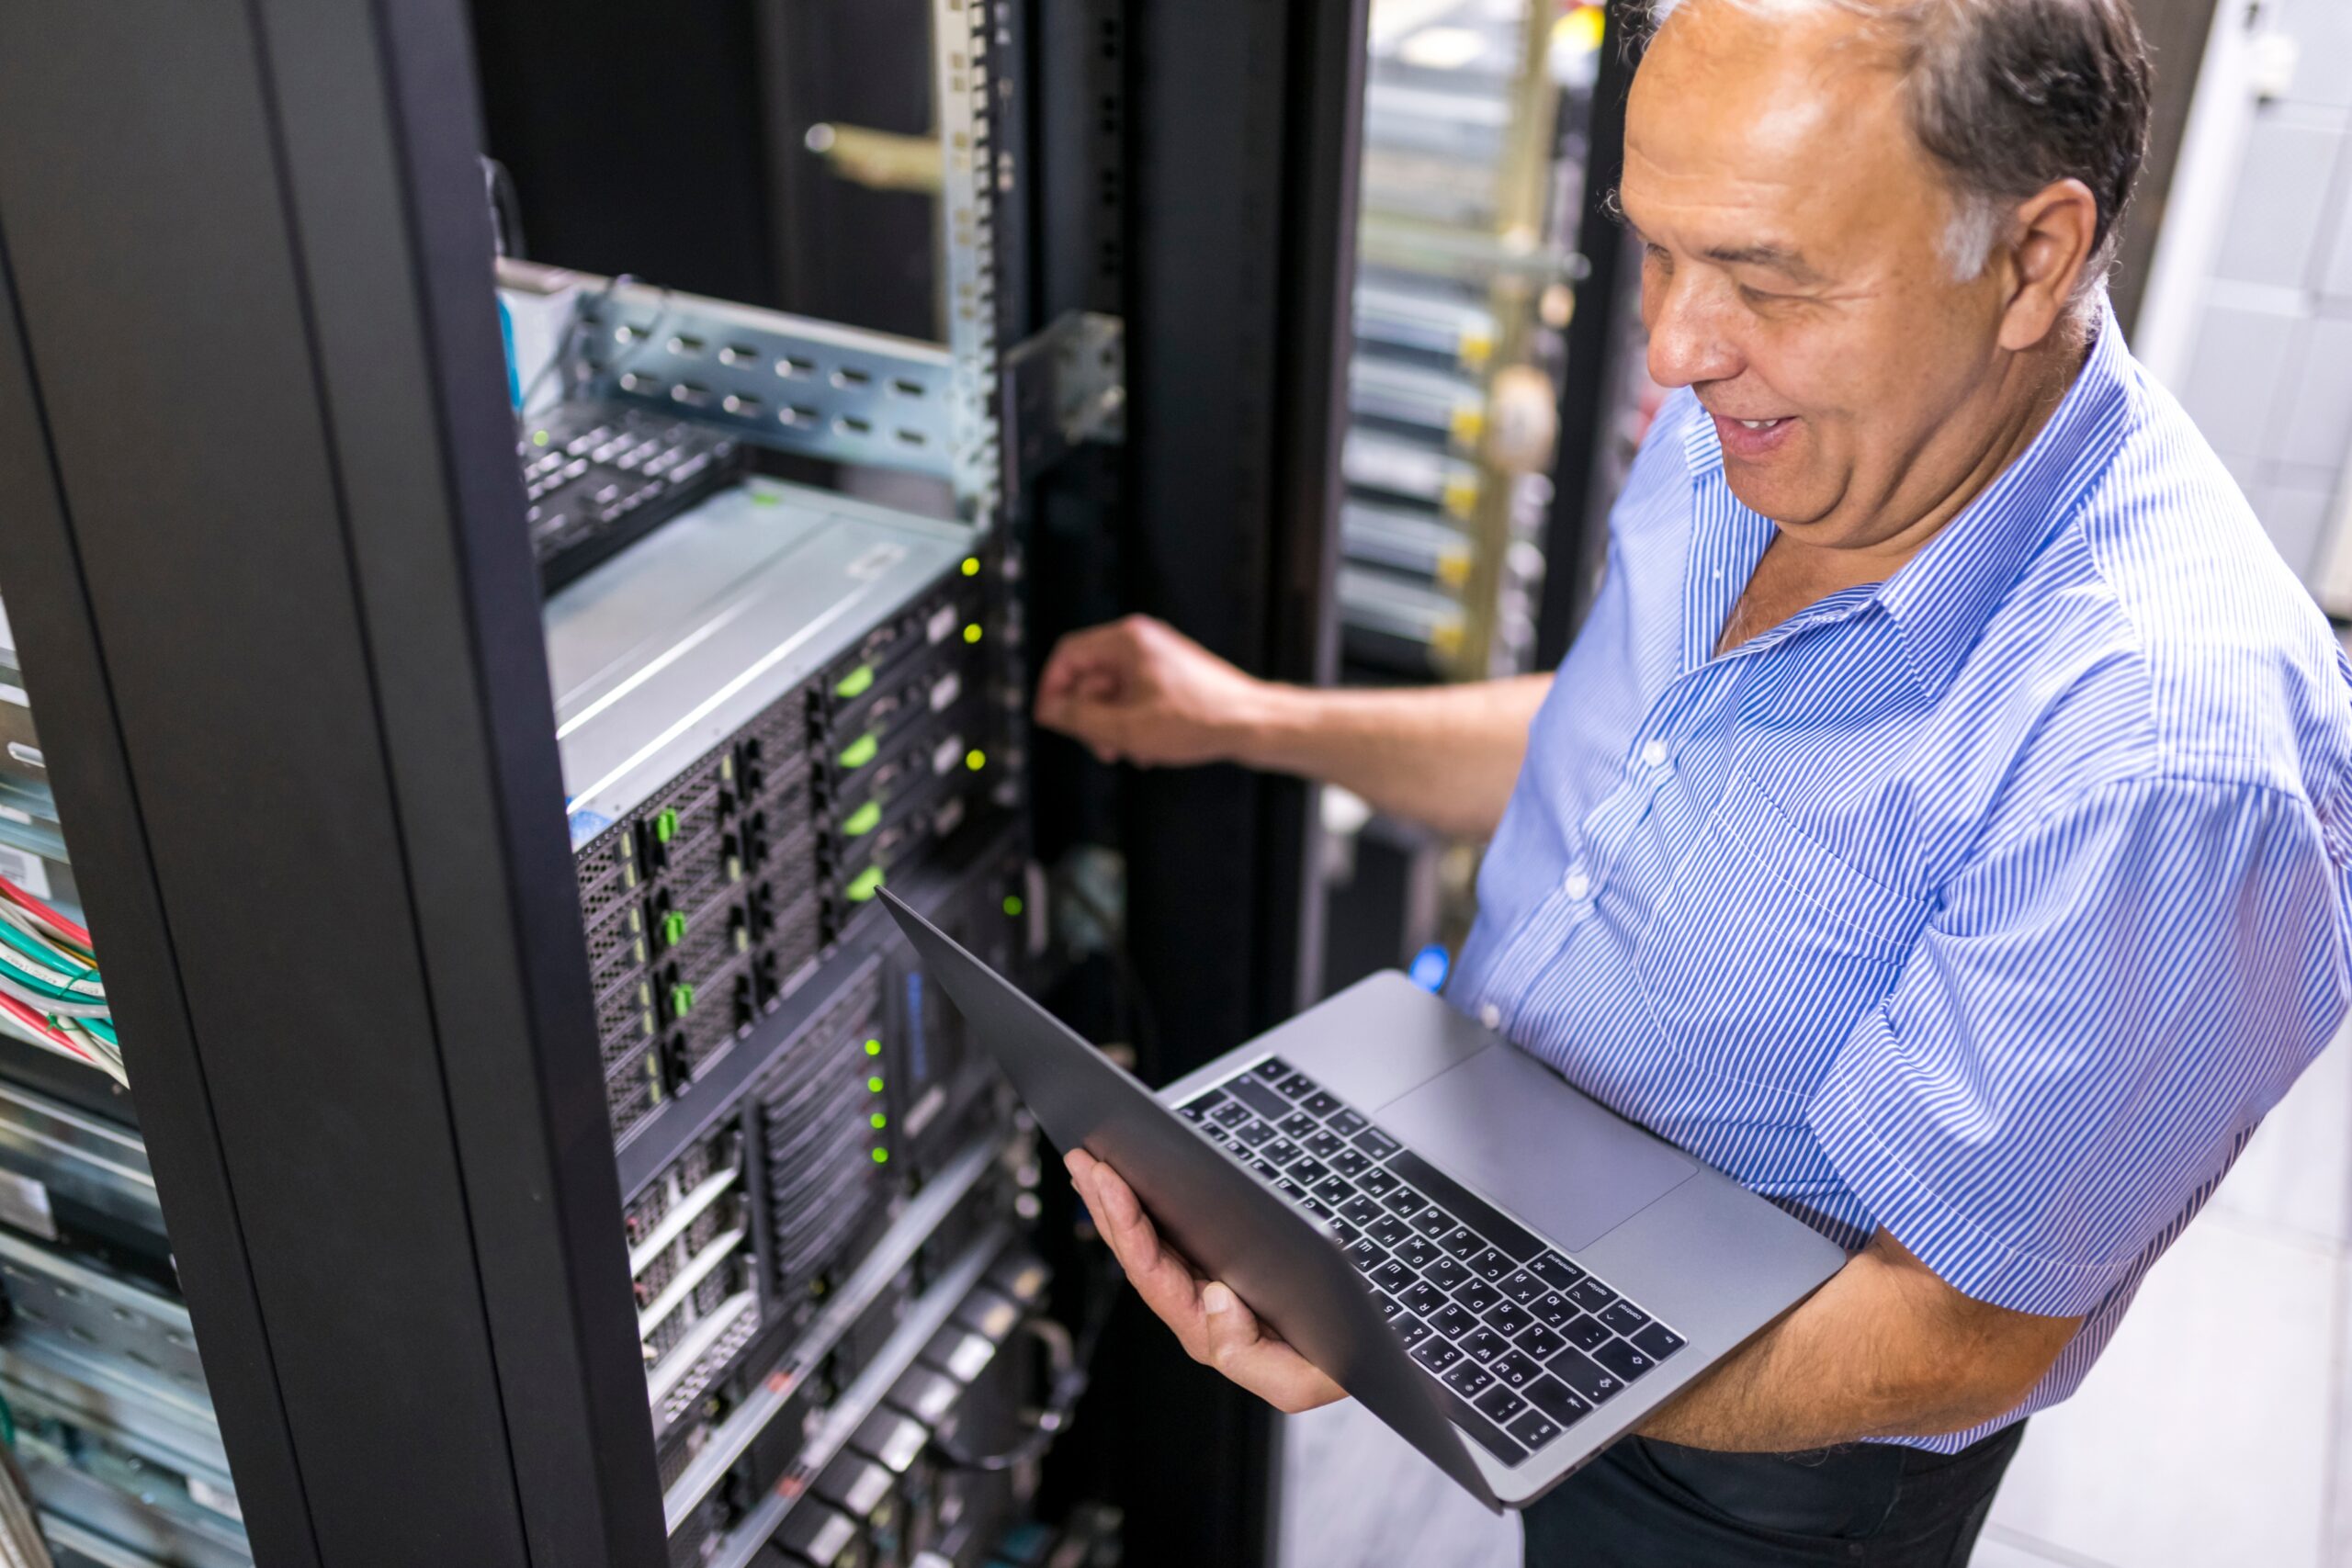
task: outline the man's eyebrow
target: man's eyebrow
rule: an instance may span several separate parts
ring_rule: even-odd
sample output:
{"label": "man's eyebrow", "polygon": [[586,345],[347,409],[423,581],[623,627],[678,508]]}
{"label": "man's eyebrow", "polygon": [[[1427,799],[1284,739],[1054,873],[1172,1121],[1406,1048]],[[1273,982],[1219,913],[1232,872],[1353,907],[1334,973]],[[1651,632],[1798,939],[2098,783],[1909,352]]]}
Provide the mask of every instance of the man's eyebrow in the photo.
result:
{"label": "man's eyebrow", "polygon": [[1779,246],[1759,243],[1739,246],[1717,246],[1702,253],[1705,259],[1724,265],[1762,266],[1801,282],[1819,282],[1823,276],[1797,253]]}

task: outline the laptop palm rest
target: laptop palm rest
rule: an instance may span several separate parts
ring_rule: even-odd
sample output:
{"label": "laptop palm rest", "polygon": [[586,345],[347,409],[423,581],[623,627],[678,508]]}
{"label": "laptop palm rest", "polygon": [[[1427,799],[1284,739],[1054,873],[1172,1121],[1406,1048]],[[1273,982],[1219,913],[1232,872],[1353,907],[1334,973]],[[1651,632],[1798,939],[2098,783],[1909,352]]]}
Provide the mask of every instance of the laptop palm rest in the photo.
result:
{"label": "laptop palm rest", "polygon": [[1496,1044],[1374,1111],[1384,1129],[1447,1173],[1486,1195],[1568,1251],[1582,1250],[1694,1175],[1699,1168],[1671,1146],[1632,1126],[1573,1089],[1542,1063],[1508,1045]]}

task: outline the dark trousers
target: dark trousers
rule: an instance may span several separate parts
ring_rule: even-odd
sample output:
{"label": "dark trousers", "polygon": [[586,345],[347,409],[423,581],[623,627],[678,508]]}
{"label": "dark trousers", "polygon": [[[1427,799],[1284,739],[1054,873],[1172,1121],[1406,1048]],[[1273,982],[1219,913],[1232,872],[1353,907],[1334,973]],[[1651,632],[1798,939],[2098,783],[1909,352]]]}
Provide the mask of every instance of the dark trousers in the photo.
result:
{"label": "dark trousers", "polygon": [[1894,1445],[1864,1444],[1799,1455],[1721,1454],[1633,1437],[1620,1441],[1524,1513],[1526,1568],[1962,1568],[1968,1561],[1996,1490],[2022,1437],[2021,1421],[1951,1456]]}

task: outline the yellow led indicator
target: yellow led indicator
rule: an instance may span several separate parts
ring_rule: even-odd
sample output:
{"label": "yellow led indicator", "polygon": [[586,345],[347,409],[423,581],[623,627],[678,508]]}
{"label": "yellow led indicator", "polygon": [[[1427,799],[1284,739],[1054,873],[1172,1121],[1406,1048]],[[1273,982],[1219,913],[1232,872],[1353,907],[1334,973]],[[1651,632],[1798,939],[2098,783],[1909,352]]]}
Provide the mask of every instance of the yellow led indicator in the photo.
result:
{"label": "yellow led indicator", "polygon": [[884,1129],[887,1125],[887,1114],[878,1111],[872,1114],[869,1119],[869,1123],[872,1128],[877,1130]]}
{"label": "yellow led indicator", "polygon": [[873,1162],[878,1165],[887,1164],[889,1156],[887,1149],[880,1147],[876,1147],[871,1151]]}
{"label": "yellow led indicator", "polygon": [[978,558],[967,558],[961,564],[962,574],[967,578],[977,576],[980,570],[980,563]]}
{"label": "yellow led indicator", "polygon": [[868,1077],[867,1084],[870,1092],[878,1093],[883,1092],[884,1081],[878,1075]]}
{"label": "yellow led indicator", "polygon": [[975,749],[967,752],[965,762],[967,770],[976,772],[983,770],[987,763],[987,758],[983,750]]}
{"label": "yellow led indicator", "polygon": [[1002,910],[1007,917],[1018,917],[1023,914],[1025,907],[1023,900],[1017,895],[1007,895],[1002,901]]}
{"label": "yellow led indicator", "polygon": [[882,1045],[878,1039],[870,1039],[865,1042],[865,1054],[871,1056],[878,1056],[882,1051]]}
{"label": "yellow led indicator", "polygon": [[963,632],[964,640],[968,644],[978,644],[983,637],[983,628],[977,623],[967,625]]}
{"label": "yellow led indicator", "polygon": [[534,432],[533,442],[536,446],[543,447],[549,444],[550,435],[548,431],[543,429]]}

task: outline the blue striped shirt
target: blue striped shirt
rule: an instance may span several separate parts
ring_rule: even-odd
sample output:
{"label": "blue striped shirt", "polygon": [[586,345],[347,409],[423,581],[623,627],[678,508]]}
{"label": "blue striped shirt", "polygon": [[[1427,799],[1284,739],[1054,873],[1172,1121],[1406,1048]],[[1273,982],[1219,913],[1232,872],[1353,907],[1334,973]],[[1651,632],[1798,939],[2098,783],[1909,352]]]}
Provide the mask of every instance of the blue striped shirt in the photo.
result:
{"label": "blue striped shirt", "polygon": [[1713,645],[1774,528],[1730,493],[1713,426],[1686,391],[1668,400],[1614,508],[1604,587],[1532,729],[1526,763],[1480,874],[1480,914],[1450,995],[1584,1089],[1853,1248],[1883,1227],[1958,1291],[2006,1308],[2088,1320],[2029,1400],[1996,1422],[1917,1445],[1949,1452],[2073,1392],[2110,1336],[2145,1272],[2206,1201],[2259,1122],[2330,1039],[2346,1010],[2352,806],[2352,665],[2180,407],[2132,360],[2110,313],[2075,385],[2032,445],[1887,582],[1836,592],[1725,655]]}

